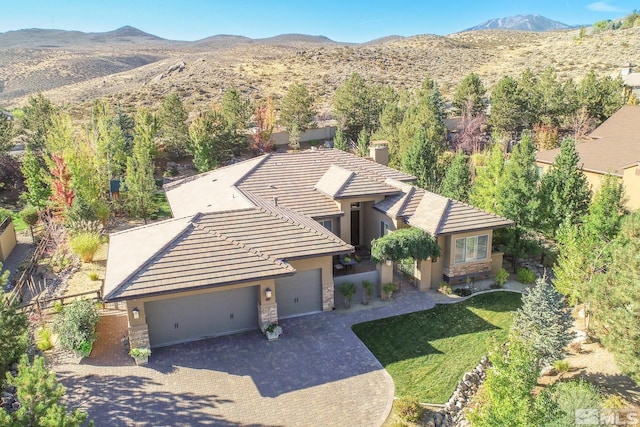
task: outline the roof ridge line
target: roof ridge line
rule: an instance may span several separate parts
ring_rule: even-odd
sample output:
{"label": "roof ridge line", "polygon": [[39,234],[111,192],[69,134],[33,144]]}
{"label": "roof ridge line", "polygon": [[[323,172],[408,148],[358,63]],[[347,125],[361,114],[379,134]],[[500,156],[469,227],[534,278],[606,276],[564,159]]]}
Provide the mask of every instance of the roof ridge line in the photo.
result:
{"label": "roof ridge line", "polygon": [[446,216],[447,216],[451,206],[452,206],[452,199],[448,198],[446,198],[446,204],[441,214],[440,213],[440,218],[436,227],[435,231],[436,235],[441,235],[440,231],[445,221]]}
{"label": "roof ridge line", "polygon": [[[407,206],[411,197],[415,194],[416,190],[415,186],[410,186],[409,191],[404,195],[402,203],[398,211],[399,214],[403,213]],[[399,217],[404,215],[398,215]]]}
{"label": "roof ridge line", "polygon": [[264,155],[263,154],[262,159],[261,159],[248,171],[240,178],[234,182],[231,186],[232,187],[237,189],[237,187],[241,181],[242,181],[248,176],[256,170],[256,168],[263,164],[267,159],[273,157],[273,153],[268,153]]}

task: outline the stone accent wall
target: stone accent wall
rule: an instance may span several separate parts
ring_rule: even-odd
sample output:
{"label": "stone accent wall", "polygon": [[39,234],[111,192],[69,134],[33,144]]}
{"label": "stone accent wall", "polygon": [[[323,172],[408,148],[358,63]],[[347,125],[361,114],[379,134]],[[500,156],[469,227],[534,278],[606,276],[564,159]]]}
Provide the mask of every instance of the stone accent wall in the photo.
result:
{"label": "stone accent wall", "polygon": [[326,283],[322,285],[322,307],[323,311],[329,311],[333,310],[334,306],[334,286],[333,282],[329,282],[331,283]]}
{"label": "stone accent wall", "polygon": [[143,325],[131,326],[128,328],[129,333],[129,341],[131,349],[136,348],[150,348],[150,343],[149,339],[148,326],[147,324],[141,324]]}
{"label": "stone accent wall", "polygon": [[484,274],[489,275],[491,271],[492,264],[492,260],[490,259],[484,261],[469,263],[455,264],[445,265],[443,269],[443,274],[452,279],[460,276],[479,275]]}
{"label": "stone accent wall", "polygon": [[262,304],[258,303],[257,310],[258,308],[259,325],[262,330],[266,325],[270,323],[274,323],[278,321],[277,307],[277,303],[272,302]]}

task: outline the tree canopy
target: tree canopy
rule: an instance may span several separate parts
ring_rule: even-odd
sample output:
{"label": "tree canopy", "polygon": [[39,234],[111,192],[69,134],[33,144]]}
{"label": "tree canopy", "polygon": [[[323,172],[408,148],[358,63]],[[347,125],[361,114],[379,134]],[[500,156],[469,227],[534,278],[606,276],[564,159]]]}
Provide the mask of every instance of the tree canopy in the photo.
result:
{"label": "tree canopy", "polygon": [[388,258],[394,261],[398,261],[410,258],[416,260],[425,260],[431,258],[438,258],[441,254],[440,249],[434,237],[420,229],[413,227],[393,231],[386,235],[372,241],[371,256],[375,262],[382,263]]}

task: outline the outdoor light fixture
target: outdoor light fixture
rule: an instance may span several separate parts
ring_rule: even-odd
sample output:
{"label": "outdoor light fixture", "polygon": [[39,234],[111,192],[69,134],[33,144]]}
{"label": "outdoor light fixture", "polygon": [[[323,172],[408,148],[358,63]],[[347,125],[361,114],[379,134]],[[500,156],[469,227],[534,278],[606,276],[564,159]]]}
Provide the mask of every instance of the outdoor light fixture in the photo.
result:
{"label": "outdoor light fixture", "polygon": [[388,256],[385,260],[385,264],[390,267],[391,265],[392,267],[392,259],[389,257]]}
{"label": "outdoor light fixture", "polygon": [[267,300],[270,300],[272,296],[272,291],[268,286],[265,290],[265,296]]}
{"label": "outdoor light fixture", "polygon": [[140,315],[139,309],[136,307],[132,309],[133,318],[135,319],[139,319]]}

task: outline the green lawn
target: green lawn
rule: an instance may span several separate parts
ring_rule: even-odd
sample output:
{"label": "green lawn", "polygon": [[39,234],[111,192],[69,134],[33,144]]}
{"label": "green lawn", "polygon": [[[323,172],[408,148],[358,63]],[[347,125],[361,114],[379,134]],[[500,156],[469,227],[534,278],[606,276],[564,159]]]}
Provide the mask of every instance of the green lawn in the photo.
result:
{"label": "green lawn", "polygon": [[159,191],[154,195],[154,199],[158,208],[157,215],[158,219],[162,219],[171,218],[171,211],[164,191]]}
{"label": "green lawn", "polygon": [[354,325],[353,330],[377,358],[393,378],[396,389],[396,395],[402,397],[416,397],[420,402],[443,403],[448,399],[464,373],[474,368],[480,360],[496,342],[503,342],[507,340],[508,331],[512,321],[512,312],[521,305],[521,294],[507,292],[497,292],[477,296],[460,303],[447,305],[438,305],[430,310]]}

